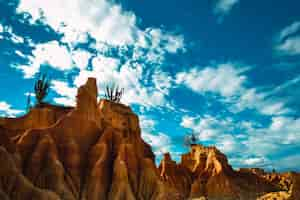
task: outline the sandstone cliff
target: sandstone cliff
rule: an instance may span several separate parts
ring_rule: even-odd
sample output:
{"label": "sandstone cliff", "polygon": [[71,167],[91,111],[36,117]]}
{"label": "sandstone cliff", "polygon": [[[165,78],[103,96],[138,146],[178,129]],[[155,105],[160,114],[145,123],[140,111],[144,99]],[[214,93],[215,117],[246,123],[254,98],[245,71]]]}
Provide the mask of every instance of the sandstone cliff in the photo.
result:
{"label": "sandstone cliff", "polygon": [[197,199],[220,200],[252,200],[256,199],[267,200],[279,199],[279,195],[282,199],[293,200],[299,199],[299,183],[297,182],[299,174],[294,173],[294,174],[288,176],[285,174],[271,174],[259,169],[243,169],[236,171],[230,166],[225,155],[214,147],[205,147],[201,145],[192,145],[189,153],[182,155],[181,162],[178,164],[171,160],[170,155],[166,154],[159,167],[162,179],[167,186],[175,188],[183,195],[183,199]]}
{"label": "sandstone cliff", "polygon": [[235,171],[229,164],[225,155],[214,147],[206,147],[199,145],[192,145],[190,153],[184,154],[179,164],[172,160],[169,154],[165,155],[159,167],[155,167],[155,158],[150,146],[142,140],[138,116],[127,106],[106,100],[97,101],[97,88],[95,79],[90,78],[85,85],[81,86],[78,90],[76,107],[68,108],[46,104],[31,109],[28,114],[19,118],[0,118],[0,200],[120,200],[164,200],[205,199],[214,200],[239,199],[251,200],[260,197],[264,199],[272,199],[274,195],[284,195],[290,200],[299,198],[299,175],[295,173],[291,174],[276,174],[260,173],[250,170]]}
{"label": "sandstone cliff", "polygon": [[61,108],[49,105],[33,109],[25,116],[15,119],[0,119],[1,133],[0,163],[6,163],[0,166],[0,191],[1,199],[62,199],[71,200],[84,199],[88,200],[111,199],[167,199],[172,197],[165,188],[161,180],[157,169],[154,163],[154,156],[149,145],[142,141],[138,118],[129,107],[104,100],[97,102],[97,88],[95,79],[89,79],[86,84],[78,89],[77,104],[76,108]]}

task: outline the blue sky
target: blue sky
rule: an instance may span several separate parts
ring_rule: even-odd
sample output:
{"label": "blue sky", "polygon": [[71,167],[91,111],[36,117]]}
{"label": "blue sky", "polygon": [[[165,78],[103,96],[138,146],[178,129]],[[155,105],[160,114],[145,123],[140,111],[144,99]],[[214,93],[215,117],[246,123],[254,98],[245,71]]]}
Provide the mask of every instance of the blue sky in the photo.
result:
{"label": "blue sky", "polygon": [[33,83],[39,72],[47,73],[52,78],[51,91],[46,101],[64,105],[74,105],[77,87],[84,83],[88,77],[97,77],[100,95],[103,96],[103,88],[108,84],[116,83],[125,88],[125,94],[121,102],[130,105],[139,114],[144,139],[151,144],[158,160],[164,152],[170,151],[174,159],[179,160],[180,154],[187,151],[183,145],[183,137],[186,133],[195,132],[202,144],[214,145],[227,154],[230,162],[235,168],[244,167],[262,167],[266,169],[289,170],[300,170],[300,86],[300,3],[295,0],[281,1],[218,0],[204,1],[191,0],[181,1],[167,0],[161,1],[115,0],[64,0],[41,1],[33,0],[0,0],[0,115],[5,116],[17,116],[25,113],[26,105],[26,95],[32,92]]}

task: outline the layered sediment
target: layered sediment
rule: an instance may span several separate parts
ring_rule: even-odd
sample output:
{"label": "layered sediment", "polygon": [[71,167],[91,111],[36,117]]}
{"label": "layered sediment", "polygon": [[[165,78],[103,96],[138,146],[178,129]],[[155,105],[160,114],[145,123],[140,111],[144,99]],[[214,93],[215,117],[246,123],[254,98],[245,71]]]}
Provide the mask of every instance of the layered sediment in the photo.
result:
{"label": "layered sediment", "polygon": [[191,152],[183,155],[180,164],[172,160],[170,154],[166,154],[158,167],[155,166],[155,157],[149,145],[142,139],[138,116],[127,106],[106,100],[97,101],[97,88],[95,79],[89,78],[86,84],[78,88],[77,101],[77,106],[68,108],[46,104],[31,109],[25,116],[18,118],[0,118],[0,199],[9,200],[112,200],[168,200],[185,199],[234,200],[239,199],[243,200],[262,199],[272,199],[274,195],[280,195],[290,200],[299,198],[299,174],[295,173],[283,174],[270,174],[247,169],[237,171],[233,170],[224,154],[214,147],[206,147],[199,145],[191,145]]}

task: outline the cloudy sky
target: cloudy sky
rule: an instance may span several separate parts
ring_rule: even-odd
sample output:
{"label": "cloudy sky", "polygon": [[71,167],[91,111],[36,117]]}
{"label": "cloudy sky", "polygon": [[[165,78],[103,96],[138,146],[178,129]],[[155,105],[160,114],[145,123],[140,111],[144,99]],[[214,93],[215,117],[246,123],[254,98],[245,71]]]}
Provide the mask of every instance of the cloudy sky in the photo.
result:
{"label": "cloudy sky", "polygon": [[186,133],[195,132],[202,144],[215,145],[228,155],[230,163],[235,167],[262,167],[267,169],[288,170],[300,170],[300,15],[299,11],[300,3],[296,0],[279,1],[267,0],[210,0],[206,1],[192,0],[147,0],[143,1],[135,0],[53,0],[49,1],[31,0],[0,0],[0,116],[17,116],[25,114],[27,97],[33,90],[33,83],[40,72],[48,74],[52,78],[50,94],[46,100],[55,104],[74,105],[76,88],[85,82],[88,77],[98,77],[99,94],[103,97],[103,88],[108,84],[118,84],[126,89],[122,102],[129,105],[139,114],[144,138],[151,145],[159,160],[162,153],[170,151],[174,159],[179,160],[179,155],[187,150],[183,145],[183,137]]}

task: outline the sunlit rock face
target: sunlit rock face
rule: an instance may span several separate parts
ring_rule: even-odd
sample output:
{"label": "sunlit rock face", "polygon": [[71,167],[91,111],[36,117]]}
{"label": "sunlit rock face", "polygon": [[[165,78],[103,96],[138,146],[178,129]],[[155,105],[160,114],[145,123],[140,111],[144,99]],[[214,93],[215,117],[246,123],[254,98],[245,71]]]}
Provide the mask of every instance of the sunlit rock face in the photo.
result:
{"label": "sunlit rock face", "polygon": [[105,100],[97,101],[97,88],[95,79],[89,78],[87,83],[78,89],[77,106],[73,108],[69,108],[47,105],[32,109],[27,115],[16,119],[0,119],[1,144],[0,161],[6,163],[0,167],[0,193],[1,199],[60,199],[73,200],[84,199],[89,200],[110,199],[114,200],[121,199],[172,199],[172,195],[168,194],[161,180],[157,169],[154,163],[154,155],[149,145],[142,141],[138,118],[129,107]]}
{"label": "sunlit rock face", "polygon": [[181,164],[176,164],[176,162],[172,160],[170,154],[166,153],[163,158],[159,167],[161,179],[163,180],[165,185],[166,185],[170,188],[174,188],[174,192],[177,192],[178,196],[179,196],[183,199],[185,199],[189,197],[190,189],[191,191],[191,186],[193,182],[192,175],[191,171],[185,166]]}
{"label": "sunlit rock face", "polygon": [[270,174],[260,171],[247,169],[236,171],[230,166],[225,155],[214,147],[206,147],[199,145],[192,145],[189,153],[183,155],[180,163],[173,162],[170,154],[166,154],[158,167],[155,166],[155,157],[149,145],[142,140],[138,116],[128,106],[106,100],[97,101],[97,88],[95,79],[89,78],[85,84],[79,88],[75,107],[64,107],[47,104],[43,104],[37,108],[32,108],[25,116],[18,118],[0,118],[0,199],[7,200],[118,200],[166,200],[205,199],[213,200],[240,199],[250,200],[258,198],[267,199],[272,199],[274,195],[280,194],[290,200],[299,198],[299,175],[295,173],[291,174]]}
{"label": "sunlit rock face", "polygon": [[[191,145],[190,152],[186,154],[182,155],[181,162],[177,164],[171,160],[169,153],[165,155],[159,167],[162,179],[165,184],[176,189],[179,193],[183,194],[183,199],[198,199],[221,200],[241,200],[264,199],[273,200],[275,195],[281,195],[283,199],[297,199],[296,197],[299,191],[297,179],[298,174],[288,175],[285,174],[267,173],[260,169],[243,169],[236,171],[230,166],[225,155],[216,148],[214,147],[207,147],[200,145]],[[294,192],[296,195],[292,196]]]}

